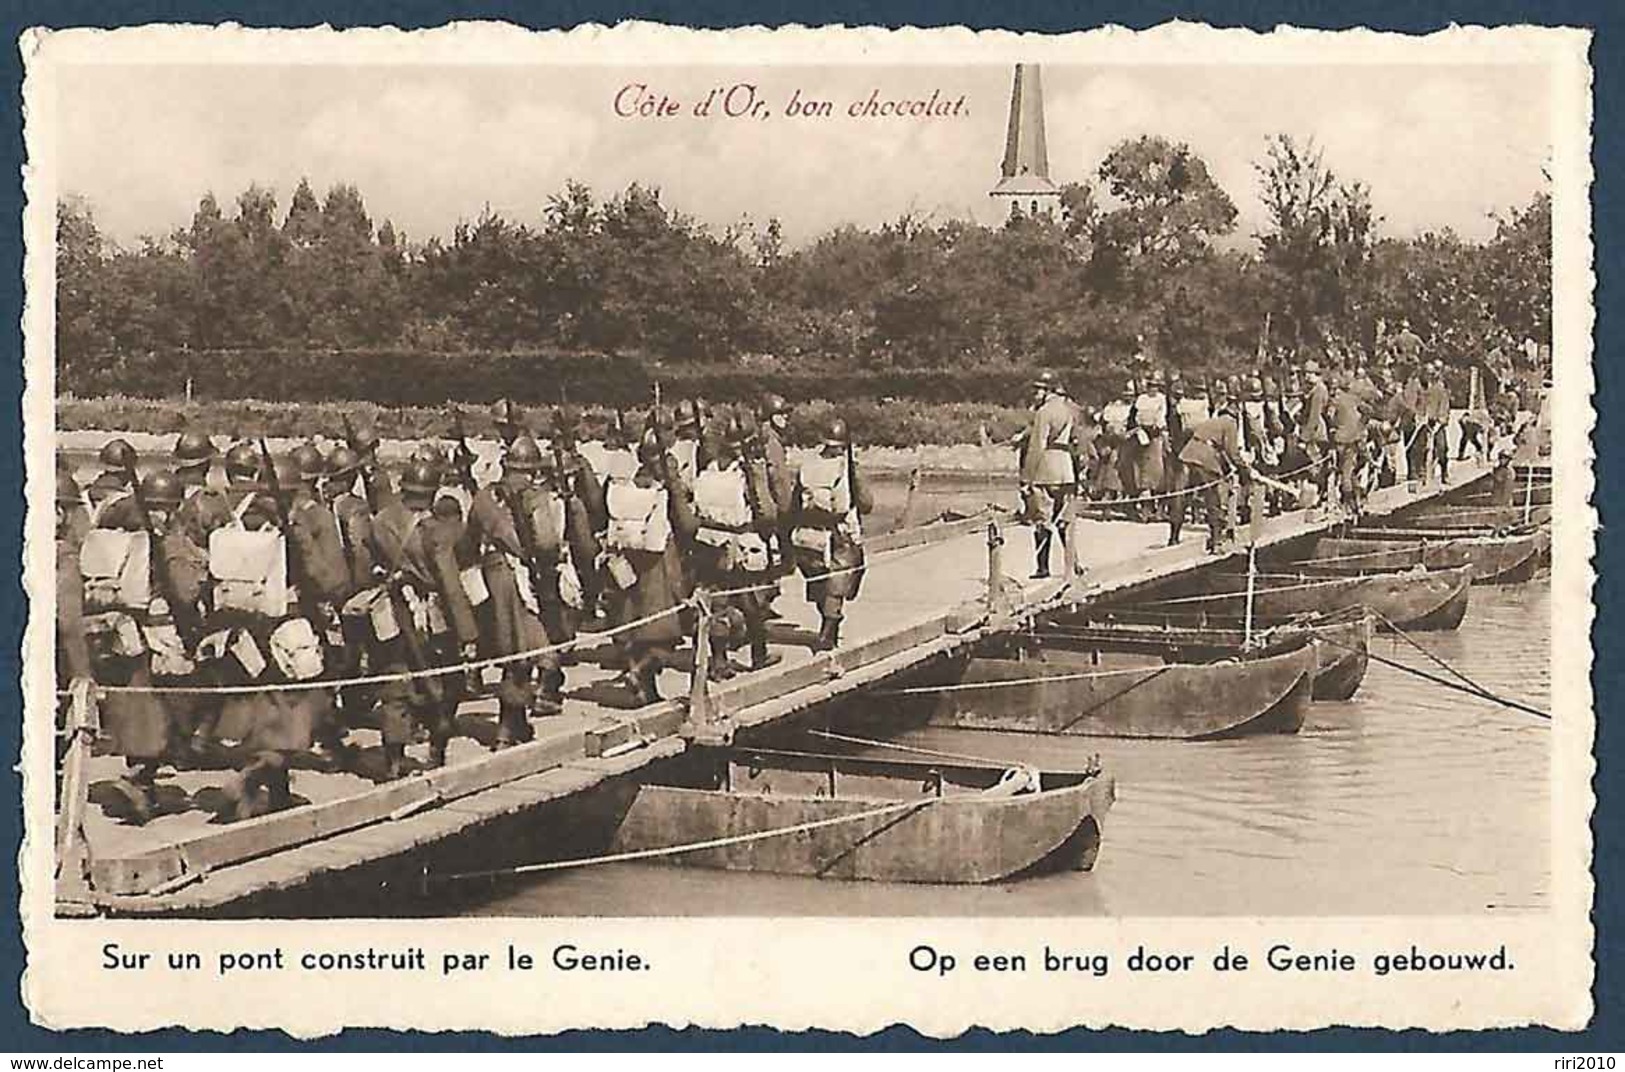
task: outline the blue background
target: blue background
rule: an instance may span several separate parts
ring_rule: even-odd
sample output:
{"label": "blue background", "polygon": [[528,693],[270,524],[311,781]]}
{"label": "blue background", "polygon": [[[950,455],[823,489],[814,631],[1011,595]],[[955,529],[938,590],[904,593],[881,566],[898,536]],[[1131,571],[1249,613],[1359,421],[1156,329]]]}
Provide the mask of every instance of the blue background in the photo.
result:
{"label": "blue background", "polygon": [[[0,17],[0,59],[9,115],[0,138],[0,172],[10,177],[0,191],[0,246],[8,263],[0,289],[0,313],[14,357],[0,365],[0,393],[12,418],[0,440],[0,497],[17,505],[0,524],[0,560],[7,564],[0,600],[0,649],[7,663],[0,679],[5,708],[15,713],[7,729],[9,755],[20,752],[21,704],[18,659],[27,612],[20,579],[23,474],[21,447],[22,188],[21,63],[14,41],[26,26],[115,26],[159,22],[238,22],[249,26],[360,25],[436,26],[457,19],[496,19],[541,28],[636,18],[708,27],[754,24],[943,25],[1058,32],[1107,23],[1143,28],[1176,18],[1266,30],[1278,24],[1331,28],[1360,26],[1423,33],[1456,23],[1586,25],[1596,30],[1591,52],[1595,75],[1593,210],[1597,277],[1597,504],[1604,525],[1598,536],[1595,648],[1606,651],[1620,636],[1619,539],[1607,531],[1620,503],[1618,406],[1625,383],[1614,357],[1620,340],[1622,186],[1616,174],[1625,167],[1625,117],[1619,112],[1625,75],[1625,3],[1539,2],[1264,2],[1152,3],[962,2],[933,4],[897,2],[649,3],[439,3],[409,0],[314,3],[307,0],[213,3],[200,0],[94,3],[81,0],[28,0],[4,5]],[[1594,1025],[1582,1034],[1532,1030],[1439,1034],[1340,1029],[1306,1033],[1216,1032],[1201,1036],[1122,1031],[1075,1031],[1056,1036],[976,1031],[944,1044],[899,1027],[864,1039],[833,1033],[782,1034],[771,1030],[590,1032],[512,1041],[483,1033],[431,1034],[355,1031],[310,1045],[275,1032],[196,1034],[172,1030],[132,1036],[103,1031],[50,1032],[31,1025],[14,984],[24,956],[18,919],[0,925],[0,982],[13,1002],[0,1011],[0,1050],[87,1054],[98,1051],[263,1051],[315,1046],[340,1051],[561,1049],[582,1050],[909,1050],[947,1045],[964,1050],[1281,1050],[1550,1051],[1573,1054],[1625,1049],[1622,1009],[1621,881],[1620,790],[1607,776],[1625,757],[1625,730],[1610,724],[1620,661],[1600,660],[1593,673],[1598,716],[1595,839],[1597,964]],[[0,809],[0,856],[16,896],[21,809]],[[10,761],[0,764],[0,799],[20,800],[21,782]]]}

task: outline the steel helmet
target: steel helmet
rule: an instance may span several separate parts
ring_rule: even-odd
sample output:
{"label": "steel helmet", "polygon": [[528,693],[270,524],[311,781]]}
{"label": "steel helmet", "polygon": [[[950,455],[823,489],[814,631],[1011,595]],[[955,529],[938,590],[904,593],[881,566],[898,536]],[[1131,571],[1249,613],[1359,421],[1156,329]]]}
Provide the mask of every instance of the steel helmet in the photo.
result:
{"label": "steel helmet", "polygon": [[98,455],[100,463],[108,468],[119,469],[129,469],[135,466],[138,455],[134,448],[123,438],[113,438],[103,445]]}
{"label": "steel helmet", "polygon": [[787,415],[790,410],[789,402],[782,396],[776,393],[770,393],[765,397],[762,409],[762,414],[765,418],[783,414]]}
{"label": "steel helmet", "polygon": [[139,489],[142,500],[147,505],[173,508],[181,503],[184,494],[181,482],[173,471],[160,469],[147,474],[140,482]]}
{"label": "steel helmet", "polygon": [[1054,373],[1047,369],[1038,373],[1032,381],[1031,386],[1035,389],[1049,391],[1057,390],[1057,379]]}
{"label": "steel helmet", "polygon": [[654,433],[650,432],[641,437],[637,446],[637,457],[640,464],[652,465],[658,462],[663,454],[664,448]]}
{"label": "steel helmet", "polygon": [[850,442],[850,433],[846,420],[839,418],[835,418],[828,424],[823,438],[825,446],[847,447]]}
{"label": "steel helmet", "polygon": [[500,399],[491,406],[490,413],[495,424],[499,426],[516,426],[522,424],[522,414],[519,408],[507,399]]}
{"label": "steel helmet", "polygon": [[508,448],[502,461],[505,468],[519,472],[533,472],[542,467],[542,453],[534,438],[528,435],[520,435]]}
{"label": "steel helmet", "polygon": [[369,426],[353,430],[349,437],[349,444],[354,451],[364,459],[375,452],[380,442],[379,437],[375,429]]}
{"label": "steel helmet", "polygon": [[224,457],[224,468],[228,478],[254,479],[259,475],[260,457],[254,445],[246,441],[241,441],[229,447]]}
{"label": "steel helmet", "polygon": [[206,464],[213,460],[218,452],[211,438],[203,433],[195,431],[187,431],[178,434],[173,450],[174,459],[178,468],[188,468]]}
{"label": "steel helmet", "polygon": [[439,468],[425,461],[413,461],[402,471],[401,482],[402,493],[425,496],[430,495],[439,490],[441,482]]}
{"label": "steel helmet", "polygon": [[327,474],[327,464],[320,451],[314,444],[306,442],[299,445],[290,453],[289,460],[297,481],[313,481]]}
{"label": "steel helmet", "polygon": [[360,468],[361,459],[358,453],[346,444],[339,444],[328,454],[326,461],[326,475],[330,477],[343,477],[354,473]]}

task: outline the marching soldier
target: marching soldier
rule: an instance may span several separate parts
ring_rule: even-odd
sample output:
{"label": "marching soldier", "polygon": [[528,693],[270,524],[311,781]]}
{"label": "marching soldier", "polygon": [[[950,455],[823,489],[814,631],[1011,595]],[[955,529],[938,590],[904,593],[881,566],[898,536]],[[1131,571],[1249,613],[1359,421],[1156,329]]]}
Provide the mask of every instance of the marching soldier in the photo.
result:
{"label": "marching soldier", "polygon": [[629,478],[607,481],[604,494],[608,518],[604,538],[605,584],[615,591],[613,624],[618,627],[640,623],[624,634],[629,661],[625,681],[639,707],[658,701],[657,673],[669,663],[685,632],[677,611],[686,598],[682,548],[691,546],[699,525],[687,489],[675,480],[673,470],[655,437],[645,436],[638,445],[638,467]]}
{"label": "marching soldier", "polygon": [[678,405],[675,417],[675,435],[669,451],[676,465],[676,473],[690,486],[707,459],[702,458],[700,417],[698,404],[691,400],[685,405]]}
{"label": "marching soldier", "polygon": [[1128,379],[1121,395],[1104,406],[1101,413],[1102,447],[1099,468],[1099,492],[1101,499],[1119,499],[1129,490],[1125,475],[1131,470],[1128,439],[1137,387],[1133,379]]}
{"label": "marching soldier", "polygon": [[[359,676],[367,670],[365,654],[368,638],[365,617],[352,612],[353,601],[377,584],[372,527],[372,514],[365,500],[357,491],[357,478],[361,463],[360,457],[346,444],[340,443],[328,454],[320,490],[321,496],[333,516],[345,571],[344,596],[339,605],[343,647],[329,651],[331,672],[342,678]],[[357,725],[361,713],[372,707],[372,690],[366,686],[349,685],[341,688],[339,697],[346,723]]]}
{"label": "marching soldier", "polygon": [[[1233,411],[1228,389],[1223,381],[1215,381],[1212,390],[1213,415],[1193,428],[1191,437],[1181,454],[1187,486],[1201,486],[1209,531],[1206,550],[1216,554],[1233,539],[1229,505],[1231,475],[1243,467],[1238,423]],[[1175,534],[1182,523],[1186,495],[1176,497],[1170,523]]]}
{"label": "marching soldier", "polygon": [[765,401],[760,429],[760,446],[766,469],[766,479],[780,522],[773,536],[776,555],[780,565],[787,565],[789,556],[789,516],[796,475],[788,460],[785,438],[788,433],[790,406],[784,398],[777,394],[769,394]]}
{"label": "marching soldier", "polygon": [[826,430],[819,453],[802,464],[792,495],[792,542],[796,561],[806,580],[807,597],[820,609],[821,629],[813,646],[815,651],[827,651],[837,647],[845,602],[859,595],[864,569],[861,517],[873,509],[873,497],[856,464],[848,428],[844,420],[835,419]]}
{"label": "marching soldier", "polygon": [[210,533],[230,521],[231,508],[228,498],[221,492],[209,486],[209,473],[218,457],[217,449],[209,436],[196,432],[183,432],[178,436],[173,449],[175,472],[183,487],[184,499],[176,518],[188,536],[198,547],[206,550]]}
{"label": "marching soldier", "polygon": [[1364,465],[1369,437],[1364,410],[1364,398],[1353,373],[1340,371],[1334,374],[1336,390],[1330,407],[1334,456],[1338,475],[1338,491],[1340,504],[1357,518],[1363,509],[1365,497]]}
{"label": "marching soldier", "polygon": [[[174,472],[159,469],[142,478],[132,493],[140,523],[121,529],[99,527],[87,534],[81,552],[87,632],[100,683],[145,688],[189,683],[195,666],[190,655],[201,629],[200,603],[207,573],[204,558],[176,524],[175,515],[182,501],[182,488]],[[151,692],[109,693],[102,705],[102,725],[129,769],[117,784],[133,822],[146,823],[157,804],[156,778],[160,765],[170,758],[181,735],[176,725],[187,717],[179,698]]]}
{"label": "marching soldier", "polygon": [[712,448],[712,461],[697,476],[692,489],[698,523],[692,551],[696,582],[714,590],[746,589],[727,598],[724,610],[713,618],[711,673],[715,680],[728,680],[736,671],[726,655],[731,643],[742,637],[748,644],[752,670],[764,669],[780,660],[768,650],[765,612],[777,583],[767,539],[778,530],[778,509],[764,483],[752,479],[745,451],[749,433],[732,417]]}
{"label": "marching soldier", "polygon": [[526,434],[524,416],[522,410],[507,399],[500,399],[491,407],[491,414],[498,435],[505,451],[512,446],[519,437]]}
{"label": "marching soldier", "polygon": [[[1162,373],[1154,370],[1146,379],[1144,389],[1136,396],[1133,415],[1134,465],[1133,487],[1140,498],[1148,498],[1165,488],[1168,421],[1168,406]],[[1141,520],[1150,520],[1150,514],[1154,511],[1148,503],[1142,503],[1136,508]]]}
{"label": "marching soldier", "polygon": [[376,514],[397,503],[399,496],[389,475],[382,467],[377,456],[380,440],[375,429],[369,426],[357,429],[350,425],[347,419],[345,441],[360,459],[359,472],[364,494],[370,509]]}
{"label": "marching soldier", "polygon": [[1067,537],[1071,498],[1075,491],[1078,477],[1075,458],[1078,411],[1059,384],[1054,374],[1046,371],[1034,380],[1035,406],[1025,433],[1020,481],[1027,519],[1035,526],[1035,579],[1050,577],[1051,548],[1054,536],[1058,534],[1064,546]]}
{"label": "marching soldier", "polygon": [[1330,391],[1317,362],[1312,359],[1305,363],[1304,376],[1306,381],[1303,408],[1299,424],[1301,444],[1308,459],[1315,467],[1310,474],[1318,490],[1320,502],[1326,500],[1330,483],[1330,427],[1326,416],[1330,401]]}
{"label": "marching soldier", "polygon": [[1450,395],[1444,379],[1442,364],[1435,359],[1428,367],[1423,379],[1420,436],[1426,440],[1429,458],[1424,470],[1424,479],[1431,481],[1436,468],[1440,480],[1447,481],[1450,458],[1448,439],[1448,429],[1450,417]]}
{"label": "marching soldier", "polygon": [[56,633],[56,667],[58,687],[65,688],[75,680],[91,677],[92,671],[84,617],[84,580],[80,565],[80,552],[90,525],[83,492],[70,465],[59,458],[56,469],[56,524],[55,535],[57,606]]}
{"label": "marching soldier", "polygon": [[593,620],[606,610],[601,604],[607,590],[599,563],[602,546],[602,536],[608,523],[604,480],[578,451],[565,414],[557,409],[553,415],[552,451],[555,463],[553,477],[565,511],[565,532],[572,563],[582,590],[582,620]]}
{"label": "marching soldier", "polygon": [[[389,610],[374,615],[372,663],[374,673],[419,672],[477,658],[478,635],[473,611],[462,583],[455,553],[463,527],[433,513],[433,506],[441,488],[441,473],[426,463],[413,463],[403,471],[398,499],[376,514],[373,527],[375,554],[386,576],[384,596]],[[404,774],[405,751],[415,722],[429,730],[431,766],[443,766],[454,727],[455,708],[458,697],[455,675],[442,674],[389,681],[380,687],[377,702],[383,735],[387,777],[394,779]]]}
{"label": "marching soldier", "polygon": [[[560,576],[570,566],[562,503],[536,486],[536,475],[544,469],[543,455],[533,438],[523,434],[509,445],[498,483],[478,489],[472,501],[467,538],[479,552],[487,597],[476,610],[487,656],[498,657],[530,652],[573,638],[575,623],[565,621],[566,589]],[[558,714],[562,709],[563,674],[557,654],[548,652],[502,664],[502,683],[498,690],[498,749],[526,741],[534,735],[528,719],[535,714]],[[541,692],[538,696],[535,677],[540,670]],[[579,584],[573,585],[579,603]]]}
{"label": "marching soldier", "polygon": [[143,527],[145,522],[135,500],[137,453],[127,441],[116,437],[108,441],[99,451],[98,459],[104,468],[89,484],[86,491],[90,506],[90,520],[96,527],[134,531]]}

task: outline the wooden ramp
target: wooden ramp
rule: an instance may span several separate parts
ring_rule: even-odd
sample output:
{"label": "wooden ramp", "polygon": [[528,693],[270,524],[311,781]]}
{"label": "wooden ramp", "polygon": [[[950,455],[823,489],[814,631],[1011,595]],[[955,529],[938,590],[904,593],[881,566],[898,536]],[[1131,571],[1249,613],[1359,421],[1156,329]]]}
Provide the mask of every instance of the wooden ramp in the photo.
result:
{"label": "wooden ramp", "polygon": [[[1001,547],[990,549],[988,517],[935,524],[869,540],[870,563],[860,599],[848,605],[841,646],[831,653],[810,652],[818,621],[798,577],[786,577],[770,639],[782,663],[705,690],[699,711],[689,710],[690,675],[678,669],[663,672],[660,692],[673,699],[635,710],[614,706],[613,672],[600,667],[589,652],[567,670],[565,715],[534,721],[538,736],[526,744],[491,753],[482,742],[495,735],[494,701],[472,701],[464,706],[446,766],[387,783],[311,767],[292,771],[292,792],[308,804],[234,824],[220,821],[215,808],[231,776],[228,770],[188,770],[164,777],[160,813],[144,826],[127,825],[98,803],[124,766],[117,756],[94,756],[82,764],[91,800],[81,819],[88,865],[65,867],[58,891],[59,910],[142,915],[197,915],[258,895],[297,888],[320,877],[403,855],[596,786],[682,752],[692,743],[727,739],[736,729],[762,725],[874,684],[934,657],[1040,615],[1221,561],[1204,552],[1205,529],[1190,525],[1180,545],[1166,547],[1167,525],[1088,520],[1075,522],[1075,543],[1084,571],[1077,579],[1022,580],[1033,565],[1031,528],[997,522]],[[1481,465],[1456,465],[1450,483],[1411,494],[1402,486],[1374,492],[1367,513],[1379,516],[1470,483],[1487,472]],[[1337,519],[1301,510],[1263,521],[1257,531],[1260,546],[1326,531]],[[358,730],[351,741],[376,751],[377,733]],[[408,751],[421,762],[425,744]],[[988,585],[994,564],[1001,583]]]}

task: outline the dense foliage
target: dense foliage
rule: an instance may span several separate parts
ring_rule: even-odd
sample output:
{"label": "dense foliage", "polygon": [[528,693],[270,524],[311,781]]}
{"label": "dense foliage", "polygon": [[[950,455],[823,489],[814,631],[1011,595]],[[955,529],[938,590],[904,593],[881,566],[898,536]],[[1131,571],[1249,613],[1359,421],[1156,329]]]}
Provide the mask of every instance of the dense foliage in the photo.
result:
{"label": "dense foliage", "polygon": [[300,399],[346,397],[396,405],[511,395],[533,402],[637,403],[658,380],[668,390],[725,399],[773,388],[800,398],[908,397],[932,401],[1018,402],[1029,369],[1064,369],[1084,397],[1098,396],[1138,350],[1184,368],[1231,370],[1252,364],[1261,346],[1297,355],[1375,344],[1379,327],[1407,319],[1438,356],[1462,364],[1500,341],[1549,338],[1551,205],[1545,193],[1503,217],[1490,241],[1469,242],[1448,231],[1384,238],[1365,185],[1337,178],[1314,145],[1276,136],[1256,165],[1269,224],[1251,249],[1236,240],[1237,205],[1190,147],[1148,135],[1115,146],[1090,182],[1067,186],[1054,217],[1015,215],[1001,228],[907,216],[870,231],[843,226],[798,249],[786,249],[777,222],[740,224],[718,233],[664,204],[657,190],[635,185],[605,200],[576,183],[549,199],[537,222],[511,221],[486,211],[444,241],[412,242],[387,220],[374,222],[355,186],[336,185],[321,198],[303,181],[282,212],[272,191],[251,185],[227,212],[211,194],[201,199],[190,227],[122,249],[102,236],[90,205],[70,197],[58,205],[58,384],[73,393]]}

